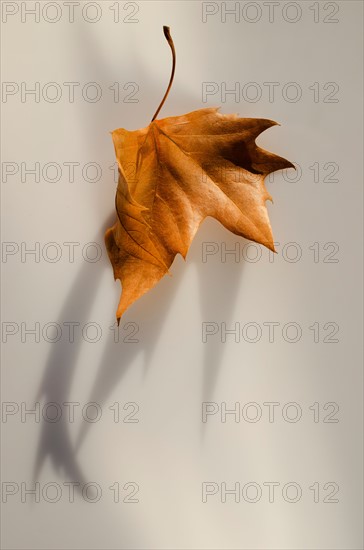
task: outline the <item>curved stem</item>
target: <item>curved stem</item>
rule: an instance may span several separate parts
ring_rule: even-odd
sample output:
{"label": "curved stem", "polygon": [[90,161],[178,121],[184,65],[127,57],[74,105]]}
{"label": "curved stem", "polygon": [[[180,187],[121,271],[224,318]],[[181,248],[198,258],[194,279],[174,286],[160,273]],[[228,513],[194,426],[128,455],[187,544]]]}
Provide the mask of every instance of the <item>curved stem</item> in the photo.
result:
{"label": "curved stem", "polygon": [[172,85],[175,71],[176,61],[176,56],[174,44],[172,38],[170,34],[170,28],[166,26],[163,26],[163,28],[164,34],[172,52],[172,68],[170,80],[167,89],[163,98],[153,117],[151,121],[152,122],[155,120],[161,109],[168,95]]}

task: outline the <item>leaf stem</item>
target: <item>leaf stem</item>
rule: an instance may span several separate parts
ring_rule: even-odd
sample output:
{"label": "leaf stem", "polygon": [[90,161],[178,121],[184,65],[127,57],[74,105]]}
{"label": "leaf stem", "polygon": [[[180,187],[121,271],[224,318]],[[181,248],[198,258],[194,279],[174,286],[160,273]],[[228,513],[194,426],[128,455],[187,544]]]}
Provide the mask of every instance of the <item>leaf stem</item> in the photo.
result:
{"label": "leaf stem", "polygon": [[166,26],[163,26],[163,31],[166,39],[171,49],[172,53],[172,68],[170,80],[167,89],[163,98],[152,119],[151,122],[155,120],[161,109],[168,95],[172,85],[175,71],[176,61],[176,54],[174,44],[172,38],[170,34],[170,28]]}

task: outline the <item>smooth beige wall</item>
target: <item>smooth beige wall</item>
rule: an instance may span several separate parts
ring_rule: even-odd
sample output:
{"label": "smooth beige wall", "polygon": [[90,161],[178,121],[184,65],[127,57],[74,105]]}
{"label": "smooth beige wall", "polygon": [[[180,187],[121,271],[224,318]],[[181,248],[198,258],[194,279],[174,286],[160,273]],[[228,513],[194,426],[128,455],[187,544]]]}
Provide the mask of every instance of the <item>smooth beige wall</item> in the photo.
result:
{"label": "smooth beige wall", "polygon": [[[196,2],[192,1],[80,2],[1,2],[2,16],[2,321],[2,544],[5,549],[362,549],[362,129],[362,2]],[[232,235],[210,218],[203,224],[184,262],[179,256],[172,266],[173,277],[166,277],[126,313],[117,332],[114,323],[120,288],[114,281],[102,237],[114,217],[115,161],[110,132],[120,126],[131,130],[147,126],[165,90],[170,71],[170,54],[161,26],[169,24],[178,54],[175,84],[159,117],[182,114],[203,107],[221,105],[221,112],[273,119],[281,124],[260,136],[259,145],[296,163],[298,169],[276,174],[266,182],[275,204],[268,204],[278,254],[273,257],[268,251]]]}

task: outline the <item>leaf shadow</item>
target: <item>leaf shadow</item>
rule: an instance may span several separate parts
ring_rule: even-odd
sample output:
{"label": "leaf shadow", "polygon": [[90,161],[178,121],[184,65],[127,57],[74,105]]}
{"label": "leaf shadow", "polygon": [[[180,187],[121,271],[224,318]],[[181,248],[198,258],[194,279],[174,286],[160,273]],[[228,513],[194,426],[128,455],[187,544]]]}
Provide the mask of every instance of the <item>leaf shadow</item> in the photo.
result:
{"label": "leaf shadow", "polygon": [[[143,351],[145,370],[149,366],[169,309],[184,275],[185,269],[177,269],[170,284],[162,280],[153,290],[133,305],[132,316],[140,321],[144,336],[139,345],[123,346],[121,355],[120,346],[107,340],[88,401],[95,401],[102,407],[112,391],[122,380],[136,356]],[[72,440],[67,421],[62,418],[58,423],[43,422],[34,465],[34,478],[38,478],[46,457],[50,459],[56,470],[61,470],[73,480],[83,483],[87,482],[87,472],[76,456],[92,424],[82,423],[75,444]],[[54,343],[46,363],[43,377],[38,390],[38,398],[61,404],[69,401],[73,382],[82,351],[82,339],[71,343],[62,341]],[[217,314],[229,322],[241,278],[241,263],[238,269],[219,269],[215,272],[211,269],[206,281],[206,271],[199,258],[191,256],[187,259],[197,267],[201,296],[201,309],[204,319]],[[102,285],[102,280],[105,269],[109,269],[111,285],[113,281],[111,267],[105,254],[97,266],[86,263],[80,269],[59,314],[59,324],[66,319],[88,320],[95,296]],[[112,83],[116,80],[93,37],[81,24],[72,38],[75,42],[75,54],[79,57],[80,73],[94,70],[100,82]],[[114,118],[115,107],[111,97],[104,110],[97,108],[92,115],[84,118],[85,142],[91,154],[99,150],[102,145],[99,137],[105,126],[105,121]],[[210,399],[217,382],[223,350],[216,345],[206,347],[204,363],[203,400]],[[173,90],[174,112],[189,112],[196,103],[196,97]],[[136,46],[131,45],[128,55],[128,63],[133,57],[136,68],[134,79],[145,71]],[[148,86],[147,103],[155,103],[149,99],[156,97],[157,105],[161,87],[154,84],[152,74]],[[100,185],[95,196],[96,216],[100,215],[98,210],[105,201],[105,189]],[[121,106],[120,111],[124,112],[122,125],[133,124],[133,114]],[[96,232],[95,242],[102,242],[104,230],[114,222],[109,218],[101,231]],[[222,284],[229,290],[225,293],[215,291]],[[224,233],[223,240],[227,239],[225,230],[220,228]]]}

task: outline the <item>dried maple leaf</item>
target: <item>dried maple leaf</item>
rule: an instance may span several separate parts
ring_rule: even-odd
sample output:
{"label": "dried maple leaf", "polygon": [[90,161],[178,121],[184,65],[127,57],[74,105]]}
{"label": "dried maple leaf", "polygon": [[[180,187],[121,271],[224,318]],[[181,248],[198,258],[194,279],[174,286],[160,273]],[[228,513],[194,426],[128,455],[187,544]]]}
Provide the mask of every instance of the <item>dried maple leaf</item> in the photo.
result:
{"label": "dried maple leaf", "polygon": [[116,197],[117,220],[113,227],[107,230],[105,240],[115,279],[121,279],[122,291],[116,316],[118,321],[127,308],[136,300],[154,286],[168,271],[177,253],[185,258],[191,243],[202,221],[208,216],[214,217],[233,233],[264,245],[274,251],[273,237],[265,202],[271,198],[264,185],[264,178],[271,172],[293,166],[290,162],[258,147],[254,142],[259,134],[276,123],[267,119],[239,118],[235,115],[220,114],[217,108],[206,108],[180,116],[155,120],[166,98],[172,83],[175,66],[175,51],[168,27],[164,27],[164,33],[172,50],[173,64],[170,82],[162,102],[148,127],[133,132],[118,128],[112,134],[119,170],[119,179]]}

